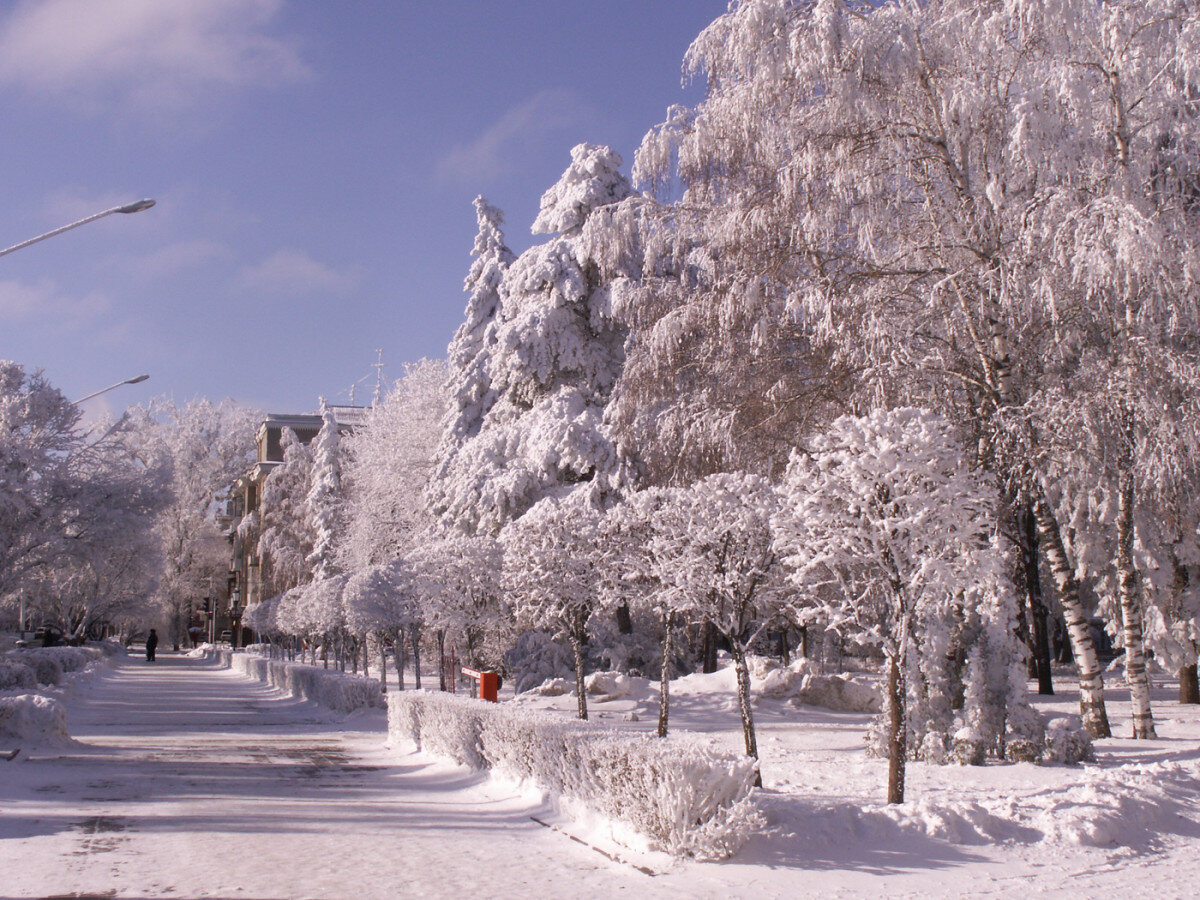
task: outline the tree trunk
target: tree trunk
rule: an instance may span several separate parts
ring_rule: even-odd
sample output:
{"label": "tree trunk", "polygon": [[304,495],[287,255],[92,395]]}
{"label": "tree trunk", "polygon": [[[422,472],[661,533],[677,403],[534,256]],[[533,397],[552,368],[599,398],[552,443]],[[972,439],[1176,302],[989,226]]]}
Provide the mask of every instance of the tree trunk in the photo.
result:
{"label": "tree trunk", "polygon": [[405,638],[403,628],[397,628],[394,634],[393,657],[398,679],[398,690],[403,691],[405,688],[405,662],[404,658],[405,654],[404,644]]}
{"label": "tree trunk", "polygon": [[905,790],[905,771],[907,747],[907,729],[905,713],[905,687],[900,661],[896,654],[890,654],[888,661],[888,670],[887,695],[889,711],[888,734],[888,772],[887,803],[892,804],[903,803]]}
{"label": "tree trunk", "polygon": [[1125,650],[1125,677],[1130,690],[1133,722],[1133,738],[1138,739],[1157,739],[1151,707],[1150,685],[1145,663],[1141,607],[1136,566],[1133,556],[1134,528],[1134,484],[1128,458],[1120,473],[1119,504],[1117,523],[1117,560],[1118,590],[1120,602]]}
{"label": "tree trunk", "polygon": [[779,652],[782,666],[790,666],[791,662],[788,630],[786,623],[782,628],[779,634]]}
{"label": "tree trunk", "polygon": [[380,677],[381,689],[383,693],[387,693],[387,649],[383,634],[381,632],[377,637],[380,667]]}
{"label": "tree trunk", "polygon": [[1036,518],[1027,504],[1018,514],[1021,559],[1031,621],[1030,631],[1032,658],[1040,695],[1053,695],[1050,642],[1047,624],[1048,612],[1042,594],[1038,561],[1039,544]]}
{"label": "tree trunk", "polygon": [[800,627],[800,639],[799,650],[802,658],[807,659],[810,657],[810,638],[809,627],[806,625]]}
{"label": "tree trunk", "polygon": [[581,720],[587,720],[588,716],[585,683],[583,638],[576,629],[571,629],[570,640],[573,653],[575,672],[575,690],[577,702],[578,716]]}
{"label": "tree trunk", "polygon": [[711,622],[705,621],[702,625],[702,641],[701,648],[702,672],[706,674],[716,673],[717,669],[717,649],[716,630]]}
{"label": "tree trunk", "polygon": [[438,662],[439,686],[439,690],[443,692],[448,691],[447,682],[446,660],[445,647],[445,631],[442,629],[438,629],[435,634],[439,657]]}
{"label": "tree trunk", "polygon": [[669,688],[673,647],[672,635],[674,622],[674,616],[671,612],[663,615],[663,626],[664,632],[662,646],[662,659],[660,675],[660,705],[657,732],[658,737],[666,737],[668,732],[669,706]]}
{"label": "tree trunk", "polygon": [[1179,703],[1184,704],[1200,704],[1200,677],[1198,677],[1198,665],[1194,663],[1183,667],[1179,671],[1180,694]]}
{"label": "tree trunk", "polygon": [[1090,736],[1097,739],[1111,737],[1111,731],[1105,706],[1102,673],[1086,614],[1079,595],[1079,587],[1062,540],[1057,520],[1045,497],[1039,497],[1034,504],[1040,542],[1050,568],[1063,612],[1079,677],[1081,719]]}
{"label": "tree trunk", "polygon": [[411,641],[413,657],[414,675],[414,683],[417,690],[422,689],[421,667],[420,644],[420,627],[415,624],[411,626]]}
{"label": "tree trunk", "polygon": [[615,614],[615,618],[619,633],[623,635],[629,635],[633,633],[633,626],[629,607],[627,603],[622,603],[616,607]]}
{"label": "tree trunk", "polygon": [[[746,752],[748,756],[759,759],[751,702],[751,684],[745,650],[737,640],[731,638],[729,642],[735,666],[739,708],[741,716]],[[761,771],[757,771],[755,781],[755,787],[762,787]]]}

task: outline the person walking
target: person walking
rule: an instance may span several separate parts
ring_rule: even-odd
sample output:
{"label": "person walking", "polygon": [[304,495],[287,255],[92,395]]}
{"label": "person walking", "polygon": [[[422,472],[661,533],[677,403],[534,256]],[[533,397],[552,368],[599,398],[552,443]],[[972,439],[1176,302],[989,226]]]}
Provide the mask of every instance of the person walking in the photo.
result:
{"label": "person walking", "polygon": [[158,642],[158,637],[155,629],[151,628],[145,644],[146,654],[147,661],[151,662],[155,661],[155,655]]}

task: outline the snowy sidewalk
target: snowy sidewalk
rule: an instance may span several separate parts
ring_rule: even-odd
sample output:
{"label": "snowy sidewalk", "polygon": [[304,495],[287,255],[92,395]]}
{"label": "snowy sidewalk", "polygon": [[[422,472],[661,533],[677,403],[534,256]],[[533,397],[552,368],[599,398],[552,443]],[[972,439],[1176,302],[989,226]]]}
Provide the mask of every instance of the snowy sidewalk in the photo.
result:
{"label": "snowy sidewalk", "polygon": [[0,768],[0,896],[209,897],[254,898],[448,896],[589,896],[658,894],[648,877],[533,823],[528,802],[480,787],[476,778],[448,768],[388,756],[382,745],[382,723],[371,720],[349,725],[307,703],[281,698],[268,688],[205,662],[166,654],[152,665],[134,657],[118,663],[108,676],[76,694],[68,703],[71,732],[80,745],[60,753],[43,753]]}

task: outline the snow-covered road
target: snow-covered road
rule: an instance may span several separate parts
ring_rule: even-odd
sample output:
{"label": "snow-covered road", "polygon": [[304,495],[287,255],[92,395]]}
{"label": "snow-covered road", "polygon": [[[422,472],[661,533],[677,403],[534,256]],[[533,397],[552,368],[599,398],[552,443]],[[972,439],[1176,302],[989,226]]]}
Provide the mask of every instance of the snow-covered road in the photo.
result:
{"label": "snow-covered road", "polygon": [[530,804],[450,768],[390,756],[382,746],[381,723],[368,719],[349,725],[212,664],[167,654],[152,665],[132,657],[68,699],[70,728],[79,745],[64,751],[42,753],[0,769],[0,897],[90,896],[123,897],[355,898],[412,896],[647,895],[650,878],[532,822]]}
{"label": "snow-covered road", "polygon": [[[536,801],[419,754],[385,748],[383,711],[337,716],[206,661],[166,654],[152,665],[135,658],[118,660],[103,677],[73,686],[65,696],[74,747],[34,751],[11,763],[0,761],[0,898],[88,897],[373,898],[410,897],[662,897],[715,898],[1027,896],[1032,893],[1094,897],[1150,891],[1160,900],[1195,896],[1199,880],[1195,709],[1161,704],[1161,741],[1109,740],[1089,769],[1006,765],[967,769],[913,766],[914,803],[889,811],[878,803],[879,761],[861,757],[862,718],[766,703],[758,708],[769,785],[761,800],[771,826],[732,859],[718,864],[651,859],[653,877],[533,821],[552,815]],[[728,693],[694,695],[680,683],[679,727],[736,732]],[[1113,833],[1111,845],[1087,847],[1071,837],[1089,829]],[[597,703],[597,717],[623,718],[615,704]],[[1127,717],[1127,704],[1114,696],[1113,715]],[[1076,702],[1066,690],[1054,702],[1067,708]]]}

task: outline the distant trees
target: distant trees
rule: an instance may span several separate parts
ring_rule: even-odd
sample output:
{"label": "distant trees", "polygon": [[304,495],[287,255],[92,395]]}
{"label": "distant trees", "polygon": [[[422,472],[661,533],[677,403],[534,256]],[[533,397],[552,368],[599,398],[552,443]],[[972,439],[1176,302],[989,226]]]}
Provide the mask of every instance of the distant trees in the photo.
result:
{"label": "distant trees", "polygon": [[149,612],[146,604],[161,576],[162,557],[154,539],[152,525],[171,501],[169,461],[139,459],[119,432],[127,424],[122,420],[97,438],[80,427],[80,411],[49,383],[40,371],[29,373],[19,364],[3,360],[0,364],[0,598],[10,602],[23,595],[28,612],[62,628],[70,637],[83,638],[95,627],[125,625]]}

